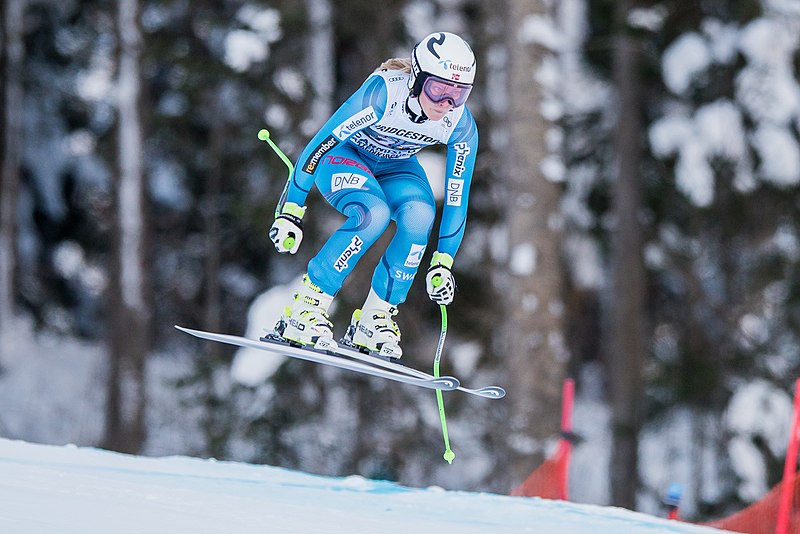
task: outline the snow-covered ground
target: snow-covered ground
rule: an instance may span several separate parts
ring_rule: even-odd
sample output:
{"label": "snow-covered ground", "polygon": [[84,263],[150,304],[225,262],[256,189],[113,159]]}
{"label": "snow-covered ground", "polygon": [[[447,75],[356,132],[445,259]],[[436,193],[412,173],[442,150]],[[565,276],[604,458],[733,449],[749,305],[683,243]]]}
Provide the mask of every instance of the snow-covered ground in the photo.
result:
{"label": "snow-covered ground", "polygon": [[[714,502],[725,487],[720,477],[726,459],[713,446],[712,435],[733,434],[730,449],[734,469],[740,478],[738,485],[741,498],[750,503],[768,492],[765,463],[752,438],[760,437],[778,458],[785,453],[791,420],[791,396],[761,381],[754,381],[738,387],[723,420],[678,409],[643,431],[641,476],[647,490],[640,493],[637,509],[657,516],[664,513],[661,499],[671,483],[680,483],[685,490],[681,508],[684,517],[696,517],[699,500]],[[54,445],[69,443],[92,445],[102,441],[105,363],[105,347],[62,336],[35,332],[29,321],[19,318],[14,327],[0,331],[0,437]],[[177,355],[154,355],[148,363],[149,393],[148,439],[143,451],[146,456],[195,455],[206,448],[200,427],[202,414],[186,408],[190,400],[173,383],[190,372],[191,359]],[[585,440],[575,448],[570,469],[570,497],[574,502],[602,505],[610,503],[608,469],[611,447],[610,412],[604,400],[601,371],[588,365],[576,379],[580,387],[575,406],[574,427]],[[242,349],[233,360],[230,372],[231,379],[251,386],[267,379],[280,362]],[[275,319],[267,317],[264,311],[278,307],[268,305],[289,289],[290,285],[274,288],[253,303],[246,336],[258,337],[256,325],[273,324]],[[244,461],[251,460],[253,443],[232,436],[229,459]],[[455,490],[467,487],[457,477],[432,482]],[[336,419],[321,421],[317,431],[335,433]],[[458,453],[464,442],[456,440],[454,447]]]}
{"label": "snow-covered ground", "polygon": [[673,522],[621,509],[491,494],[447,491],[440,488],[417,489],[358,477],[328,478],[271,467],[182,457],[146,458],[72,446],[60,447],[0,439],[0,532],[11,534],[206,533],[320,533],[403,532],[447,534],[521,533],[526,532],[561,534],[714,533],[720,530]]}

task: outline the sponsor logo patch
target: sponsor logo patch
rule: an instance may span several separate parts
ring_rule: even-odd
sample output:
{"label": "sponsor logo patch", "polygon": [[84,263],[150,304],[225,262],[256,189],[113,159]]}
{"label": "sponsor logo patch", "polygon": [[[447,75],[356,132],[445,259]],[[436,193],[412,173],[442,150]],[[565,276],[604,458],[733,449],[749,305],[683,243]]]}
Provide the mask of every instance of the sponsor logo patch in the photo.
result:
{"label": "sponsor logo patch", "polygon": [[348,267],[350,259],[361,251],[363,246],[363,241],[360,237],[356,235],[352,239],[349,245],[337,259],[333,267],[339,272],[343,271]]}
{"label": "sponsor logo patch", "polygon": [[453,169],[453,175],[460,178],[466,169],[466,165],[465,163],[467,155],[471,152],[470,148],[467,143],[456,143],[454,147],[456,151],[455,161]]}
{"label": "sponsor logo patch", "polygon": [[374,332],[359,322],[358,326],[358,330],[364,334],[369,338],[373,338]]}
{"label": "sponsor logo patch", "polygon": [[426,245],[411,244],[410,252],[407,258],[404,263],[404,267],[414,268],[418,268],[422,260],[426,247]]}
{"label": "sponsor logo patch", "polygon": [[447,182],[446,203],[447,205],[456,206],[460,206],[462,199],[464,183],[464,179],[458,179],[452,178]]}
{"label": "sponsor logo patch", "polygon": [[333,129],[334,136],[340,140],[344,140],[355,132],[377,121],[376,113],[371,105],[369,107],[350,117]]}
{"label": "sponsor logo patch", "polygon": [[374,129],[384,134],[414,141],[421,141],[421,142],[429,145],[438,143],[437,139],[424,133],[397,127],[379,124],[373,127]]}
{"label": "sponsor logo patch", "polygon": [[338,140],[332,136],[329,136],[321,142],[311,154],[304,164],[303,169],[307,173],[312,174],[314,173],[319,163],[325,154],[332,149],[338,144]]}
{"label": "sponsor logo patch", "polygon": [[414,273],[409,273],[405,271],[398,269],[396,269],[394,274],[394,278],[395,278],[402,281],[412,281],[415,275]]}
{"label": "sponsor logo patch", "polygon": [[368,178],[365,176],[353,173],[336,173],[332,175],[331,182],[331,191],[334,192],[344,189],[361,189],[366,182]]}
{"label": "sponsor logo patch", "polygon": [[371,172],[366,166],[354,159],[341,156],[329,156],[324,157],[327,164],[336,165],[342,165],[353,166],[359,169],[371,174]]}
{"label": "sponsor logo patch", "polygon": [[471,72],[473,66],[468,66],[462,65],[455,63],[448,59],[439,61],[439,64],[446,70],[451,70],[461,72]]}

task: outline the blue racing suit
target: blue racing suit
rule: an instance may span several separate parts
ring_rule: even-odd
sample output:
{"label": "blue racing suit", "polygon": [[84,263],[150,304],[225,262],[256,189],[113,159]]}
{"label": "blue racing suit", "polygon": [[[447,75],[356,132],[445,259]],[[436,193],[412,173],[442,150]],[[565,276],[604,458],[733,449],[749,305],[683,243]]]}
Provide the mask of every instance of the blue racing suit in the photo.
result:
{"label": "blue racing suit", "polygon": [[347,221],[334,233],[308,265],[308,278],[328,294],[335,295],[364,252],[383,234],[392,219],[396,222],[396,232],[374,272],[372,286],[378,296],[393,305],[404,302],[425,251],[436,213],[434,196],[423,168],[417,160],[416,153],[428,145],[447,144],[445,197],[437,250],[454,258],[464,235],[470,186],[478,145],[478,134],[475,122],[466,105],[453,109],[439,121],[422,120],[408,108],[410,74],[392,70],[375,72],[329,119],[301,153],[281,203],[288,201],[303,206],[314,183],[328,202],[347,217]]}

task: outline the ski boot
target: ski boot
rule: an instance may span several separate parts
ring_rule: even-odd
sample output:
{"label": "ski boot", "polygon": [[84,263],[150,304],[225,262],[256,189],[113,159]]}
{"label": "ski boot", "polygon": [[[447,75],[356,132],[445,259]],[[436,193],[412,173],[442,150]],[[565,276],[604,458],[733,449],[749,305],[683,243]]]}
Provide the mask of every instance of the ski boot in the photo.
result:
{"label": "ski boot", "polygon": [[398,308],[379,298],[372,288],[362,308],[354,311],[351,321],[342,343],[391,361],[400,359],[403,351],[399,345],[400,339],[400,331],[392,317],[397,314]]}
{"label": "ski boot", "polygon": [[334,349],[338,346],[333,337],[333,326],[328,315],[328,310],[334,297],[326,293],[309,279],[308,275],[304,275],[300,286],[294,295],[292,303],[284,308],[282,315],[271,334],[267,338],[275,339],[306,347],[311,346],[318,349]]}

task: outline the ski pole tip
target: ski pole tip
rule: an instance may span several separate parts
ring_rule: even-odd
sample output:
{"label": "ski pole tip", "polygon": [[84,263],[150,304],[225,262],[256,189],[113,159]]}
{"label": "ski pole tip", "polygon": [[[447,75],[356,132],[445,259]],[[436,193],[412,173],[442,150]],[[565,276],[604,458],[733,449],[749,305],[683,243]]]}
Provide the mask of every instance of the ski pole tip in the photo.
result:
{"label": "ski pole tip", "polygon": [[452,464],[452,463],[455,458],[455,454],[451,449],[447,449],[443,455],[444,459],[449,463],[447,464]]}
{"label": "ski pole tip", "polygon": [[258,139],[262,141],[266,141],[270,136],[269,130],[265,129],[260,129],[258,133]]}

